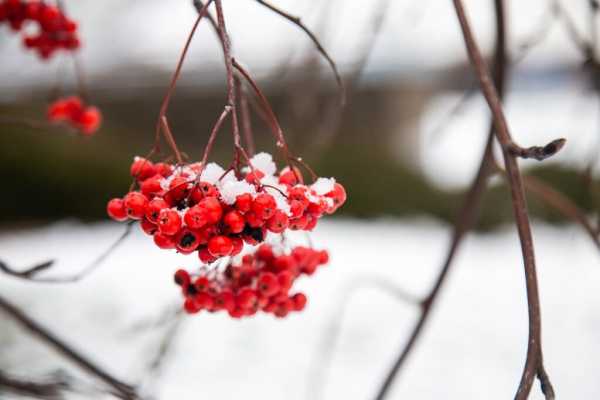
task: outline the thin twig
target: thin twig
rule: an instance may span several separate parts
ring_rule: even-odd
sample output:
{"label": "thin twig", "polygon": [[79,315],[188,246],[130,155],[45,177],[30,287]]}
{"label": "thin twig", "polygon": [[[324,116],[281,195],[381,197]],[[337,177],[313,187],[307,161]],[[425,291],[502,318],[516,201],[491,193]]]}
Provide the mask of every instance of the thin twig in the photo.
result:
{"label": "thin twig", "polygon": [[[456,219],[454,226],[450,245],[445,259],[437,278],[428,294],[422,302],[420,315],[408,339],[385,378],[376,396],[376,400],[382,400],[386,397],[397,374],[405,363],[416,344],[431,314],[432,308],[439,295],[440,291],[448,276],[463,238],[472,227],[476,219],[487,183],[493,170],[493,150],[494,126],[492,121],[489,129],[488,138],[479,168]],[[507,66],[506,41],[506,27],[504,11],[504,5],[502,0],[496,0],[496,39],[494,63],[494,82],[501,96],[504,92]]]}
{"label": "thin twig", "polygon": [[25,396],[29,398],[34,398],[50,400],[57,400],[64,399],[65,392],[71,389],[69,382],[61,378],[40,380],[22,379],[7,375],[2,371],[0,371],[0,393],[5,392],[11,392],[20,396]]}
{"label": "thin twig", "polygon": [[251,118],[247,96],[238,77],[236,77],[236,86],[237,96],[239,103],[242,130],[244,137],[245,143],[248,150],[248,154],[252,157],[255,153],[255,148],[254,137]]}
{"label": "thin twig", "polygon": [[345,317],[352,299],[358,292],[367,289],[376,289],[380,292],[388,294],[397,301],[407,305],[418,306],[421,300],[413,294],[381,277],[364,276],[355,278],[339,291],[344,295],[336,302],[339,306],[332,312],[329,325],[322,337],[320,344],[316,350],[314,364],[307,388],[309,392],[308,398],[312,400],[320,399],[330,370],[336,343],[341,335],[342,328]]}
{"label": "thin twig", "polygon": [[213,0],[208,0],[206,4],[202,9],[198,11],[198,16],[187,39],[177,64],[175,72],[173,74],[169,87],[161,104],[155,130],[155,140],[154,145],[149,155],[150,156],[159,150],[159,145],[161,129],[163,125],[163,119],[166,115],[170,101],[181,72],[181,70],[194,35],[202,18],[208,13],[208,8]]}
{"label": "thin twig", "polygon": [[126,226],[125,231],[99,256],[91,263],[80,271],[73,275],[58,277],[39,277],[38,274],[45,271],[54,265],[55,260],[46,261],[24,270],[16,270],[10,267],[4,262],[0,261],[0,271],[13,277],[29,281],[44,283],[73,283],[82,280],[98,268],[124,241],[130,234],[132,230],[133,222],[130,221]]}
{"label": "thin twig", "polygon": [[600,232],[591,225],[584,213],[578,206],[562,193],[556,190],[542,181],[532,176],[524,176],[523,178],[526,190],[533,194],[568,218],[579,224],[588,234],[599,250],[600,248]]}
{"label": "thin twig", "polygon": [[94,363],[54,334],[42,326],[23,312],[17,307],[6,300],[0,294],[0,309],[8,314],[30,333],[38,338],[43,342],[51,347],[63,356],[91,375],[95,377],[111,388],[115,395],[120,398],[129,400],[138,399],[135,388],[123,382],[116,378],[99,366]]}
{"label": "thin twig", "polygon": [[343,105],[346,100],[345,89],[344,84],[339,72],[336,64],[321,44],[317,37],[312,32],[302,21],[300,17],[294,16],[263,0],[255,0],[260,4],[296,25],[305,32],[314,44],[319,52],[326,60],[330,66],[334,74],[337,83],[340,89],[341,104]]}
{"label": "thin twig", "polygon": [[[521,379],[515,398],[517,400],[525,400],[529,395],[535,378],[543,368],[541,338],[541,316],[533,240],[527,209],[524,188],[517,160],[514,153],[516,145],[512,139],[502,107],[500,98],[492,81],[490,75],[474,37],[461,0],[453,0],[455,9],[460,25],[469,57],[478,79],[484,96],[493,115],[496,137],[502,148],[505,167],[509,183],[515,219],[523,256],[528,305],[529,325],[529,335],[526,361]],[[554,393],[549,380],[545,384],[545,395],[547,399],[554,399]]]}

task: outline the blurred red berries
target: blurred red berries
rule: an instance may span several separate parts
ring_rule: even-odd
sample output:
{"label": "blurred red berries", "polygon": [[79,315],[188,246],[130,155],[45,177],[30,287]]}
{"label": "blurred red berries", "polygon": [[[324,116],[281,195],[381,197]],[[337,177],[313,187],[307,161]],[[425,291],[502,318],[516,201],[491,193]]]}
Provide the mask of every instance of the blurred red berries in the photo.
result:
{"label": "blurred red berries", "polygon": [[42,0],[0,0],[0,23],[5,22],[15,31],[20,31],[28,21],[38,24],[39,31],[31,35],[25,34],[23,37],[23,43],[26,48],[34,50],[42,59],[48,59],[59,50],[74,51],[80,47],[80,40],[78,34],[78,28],[76,23],[63,14],[59,8],[53,4],[49,4]]}
{"label": "blurred red berries", "polygon": [[100,126],[102,120],[102,116],[99,110],[93,106],[86,106],[79,97],[73,96],[71,97],[59,99],[50,104],[47,111],[47,117],[50,122],[65,122],[82,133],[84,135],[89,136],[96,132]]}

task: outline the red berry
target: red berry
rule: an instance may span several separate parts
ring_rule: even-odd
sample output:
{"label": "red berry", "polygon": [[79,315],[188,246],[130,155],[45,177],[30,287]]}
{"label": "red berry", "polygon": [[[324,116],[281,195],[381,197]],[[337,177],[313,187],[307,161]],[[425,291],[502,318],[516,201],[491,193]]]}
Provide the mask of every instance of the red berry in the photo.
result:
{"label": "red berry", "polygon": [[146,208],[145,215],[148,220],[156,224],[158,220],[159,215],[162,210],[169,208],[168,203],[163,199],[158,197],[151,200],[148,204]]}
{"label": "red berry", "polygon": [[214,300],[215,307],[229,311],[233,311],[235,308],[235,297],[231,291],[227,290],[228,291],[223,291],[217,294]]}
{"label": "red berry", "polygon": [[135,177],[138,181],[142,181],[146,179],[155,175],[156,173],[154,166],[154,164],[150,161],[140,157],[136,157],[130,168],[130,173],[132,177]]}
{"label": "red berry", "polygon": [[221,219],[223,211],[221,204],[216,197],[206,197],[197,205],[200,207],[205,209],[207,218],[209,224],[214,224],[218,223]]}
{"label": "red berry", "polygon": [[205,292],[201,292],[195,295],[195,300],[198,305],[201,309],[210,309],[214,306],[214,301],[211,295]]}
{"label": "red berry", "polygon": [[83,103],[79,97],[75,96],[72,96],[64,99],[65,104],[65,108],[68,118],[72,121],[76,120],[83,111]]}
{"label": "red berry", "polygon": [[292,296],[293,305],[293,309],[296,311],[301,311],[305,308],[307,301],[307,300],[306,296],[302,293],[296,293],[296,294]]}
{"label": "red berry", "polygon": [[170,236],[163,234],[159,231],[154,234],[154,242],[159,248],[164,249],[174,249],[176,246],[175,239]]}
{"label": "red berry", "polygon": [[178,251],[184,254],[188,254],[194,251],[200,244],[199,234],[191,230],[185,228],[180,231],[175,238],[176,246]]}
{"label": "red berry", "polygon": [[[63,120],[67,118],[68,114],[65,100],[57,100],[48,106],[47,115],[48,119],[52,122]],[[27,46],[34,45],[34,38],[27,38],[26,43]]]}
{"label": "red berry", "polygon": [[149,197],[151,197],[160,193],[163,191],[161,184],[163,177],[157,174],[143,181],[140,186],[140,189],[143,194]]}
{"label": "red berry", "polygon": [[216,261],[216,257],[213,256],[206,247],[201,247],[198,251],[199,258],[202,263],[208,264],[213,262]]}
{"label": "red berry", "polygon": [[195,289],[199,292],[205,291],[209,291],[208,290],[210,286],[210,280],[205,276],[200,276],[195,280],[194,285]]}
{"label": "red berry", "polygon": [[117,221],[125,221],[127,218],[127,212],[123,200],[118,198],[114,198],[108,202],[107,207],[107,212],[110,218]]}
{"label": "red berry", "polygon": [[157,225],[145,218],[144,217],[141,221],[140,225],[143,231],[147,234],[151,236],[155,234],[158,230]]}
{"label": "red berry", "polygon": [[199,229],[205,226],[208,222],[208,213],[206,209],[197,205],[192,207],[187,210],[184,216],[184,220],[187,226],[192,229]]}
{"label": "red berry", "polygon": [[280,289],[277,276],[275,274],[268,272],[264,273],[261,273],[258,278],[257,289],[263,296],[270,297],[278,293]]}
{"label": "red berry", "polygon": [[254,171],[250,172],[246,175],[245,179],[248,183],[255,184],[259,184],[261,179],[266,175],[261,171],[255,169]]}
{"label": "red berry", "polygon": [[238,307],[244,310],[250,309],[255,306],[258,298],[256,291],[252,289],[248,288],[243,288],[237,295],[235,299]]}
{"label": "red berry", "polygon": [[252,210],[256,215],[259,219],[266,220],[273,216],[276,210],[276,203],[274,198],[270,195],[265,193],[261,193],[255,198],[252,204]]}
{"label": "red berry", "polygon": [[295,200],[291,200],[289,204],[290,204],[290,209],[291,217],[293,218],[297,218],[303,215],[306,209],[306,207],[301,201]]}
{"label": "red berry", "polygon": [[148,200],[144,195],[138,192],[129,192],[124,198],[124,205],[128,216],[133,219],[140,219],[144,216]]}
{"label": "red berry", "polygon": [[200,305],[193,298],[189,297],[185,300],[184,305],[184,309],[187,313],[192,314],[199,312],[201,309]]}
{"label": "red berry", "polygon": [[274,264],[275,269],[279,271],[289,270],[293,270],[296,266],[297,265],[296,261],[292,256],[288,255],[281,255],[275,259]]}
{"label": "red berry", "polygon": [[223,218],[223,223],[227,226],[230,233],[235,234],[240,233],[243,231],[245,224],[245,220],[243,216],[239,212],[235,211],[229,211]]}
{"label": "red berry", "polygon": [[275,257],[271,246],[267,244],[261,244],[263,245],[259,246],[255,253],[257,259],[267,262],[271,262]]}
{"label": "red berry", "polygon": [[164,209],[159,212],[157,223],[160,232],[166,235],[174,235],[181,229],[182,223],[181,218],[178,212],[174,210],[168,209]]}
{"label": "red berry", "polygon": [[289,271],[282,271],[277,274],[277,279],[279,284],[279,288],[281,293],[287,293],[292,286],[294,281],[294,277],[292,273]]}
{"label": "red berry", "polygon": [[303,182],[302,174],[298,168],[294,167],[294,169],[286,168],[280,173],[279,178],[279,183],[285,185],[294,186],[298,184]]}
{"label": "red berry", "polygon": [[102,116],[98,108],[94,107],[87,107],[76,120],[82,132],[87,135],[90,135],[97,131],[100,126],[102,120]]}
{"label": "red berry", "polygon": [[309,216],[311,215],[307,216],[307,223],[304,229],[308,231],[312,231],[316,226],[318,221],[318,218],[313,216]]}
{"label": "red berry", "polygon": [[265,220],[261,218],[255,213],[253,211],[249,211],[251,212],[246,213],[244,217],[249,227],[254,228],[258,228],[262,227],[265,223]]}
{"label": "red berry", "polygon": [[190,276],[188,272],[182,269],[180,269],[175,272],[174,277],[175,283],[180,286],[185,287],[186,287],[190,284],[191,280]]}
{"label": "red berry", "polygon": [[215,257],[221,257],[229,255],[233,249],[233,245],[232,240],[225,236],[215,236],[208,241],[208,249],[211,254]]}
{"label": "red berry", "polygon": [[159,162],[154,165],[155,170],[156,174],[158,174],[164,177],[169,177],[172,173],[173,169],[170,165],[165,163]]}
{"label": "red berry", "polygon": [[191,183],[187,180],[189,179],[182,176],[177,176],[170,182],[169,186],[169,190],[168,192],[172,197],[175,201],[180,201],[188,197],[190,193],[191,187]]}
{"label": "red berry", "polygon": [[229,314],[232,318],[239,319],[244,316],[244,310],[243,310],[240,308],[236,307],[228,311]]}
{"label": "red berry", "polygon": [[296,218],[290,220],[289,227],[292,230],[304,230],[308,224],[309,220],[308,216],[304,215],[303,216]]}
{"label": "red berry", "polygon": [[217,197],[219,193],[215,186],[207,182],[200,182],[198,186],[204,197]]}
{"label": "red berry", "polygon": [[288,228],[289,224],[289,219],[287,215],[281,210],[277,210],[273,216],[267,221],[266,226],[271,232],[276,233],[282,233]]}
{"label": "red berry", "polygon": [[238,237],[231,238],[233,248],[230,255],[231,256],[235,256],[239,254],[240,254],[243,249],[244,243],[242,239]]}
{"label": "red berry", "polygon": [[347,197],[345,189],[341,184],[335,182],[334,187],[334,188],[330,193],[326,194],[326,196],[332,198],[334,203],[334,210],[338,208],[345,203]]}
{"label": "red berry", "polygon": [[244,213],[249,212],[252,206],[252,200],[253,202],[252,195],[249,193],[246,193],[239,195],[236,198],[235,207],[240,213]]}

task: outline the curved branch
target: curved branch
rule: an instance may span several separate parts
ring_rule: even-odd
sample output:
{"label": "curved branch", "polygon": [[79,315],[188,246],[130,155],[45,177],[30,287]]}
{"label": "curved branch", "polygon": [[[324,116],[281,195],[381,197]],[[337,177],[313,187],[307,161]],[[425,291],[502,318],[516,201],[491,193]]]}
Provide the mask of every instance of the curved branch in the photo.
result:
{"label": "curved branch", "polygon": [[[490,75],[474,37],[461,0],[453,0],[454,6],[460,25],[469,57],[478,79],[484,96],[493,116],[496,137],[501,145],[511,193],[513,209],[523,257],[528,304],[529,326],[529,335],[526,361],[519,386],[515,398],[517,400],[526,400],[530,392],[536,375],[547,377],[543,365],[543,357],[541,343],[541,315],[533,239],[528,214],[523,183],[514,151],[516,145],[511,136],[498,93],[491,80]],[[541,386],[547,399],[554,399],[554,392],[549,380],[545,378],[545,384]]]}
{"label": "curved branch", "polygon": [[[383,383],[379,389],[376,399],[382,400],[386,397],[397,374],[405,363],[423,331],[431,313],[432,308],[449,273],[456,255],[464,237],[472,227],[476,219],[489,178],[493,170],[493,150],[494,127],[493,121],[489,129],[488,138],[479,168],[456,219],[449,248],[439,274],[432,288],[421,304],[421,313],[408,339],[385,378]],[[496,40],[494,62],[494,82],[501,96],[504,92],[507,65],[506,32],[504,9],[502,0],[496,0]]]}
{"label": "curved branch", "polygon": [[330,66],[334,74],[337,83],[341,92],[341,101],[342,105],[345,104],[346,98],[344,84],[336,64],[322,45],[319,40],[311,30],[302,22],[301,18],[292,15],[263,0],[255,0],[260,4],[286,19],[294,24],[304,31],[316,47],[319,52],[326,60]]}

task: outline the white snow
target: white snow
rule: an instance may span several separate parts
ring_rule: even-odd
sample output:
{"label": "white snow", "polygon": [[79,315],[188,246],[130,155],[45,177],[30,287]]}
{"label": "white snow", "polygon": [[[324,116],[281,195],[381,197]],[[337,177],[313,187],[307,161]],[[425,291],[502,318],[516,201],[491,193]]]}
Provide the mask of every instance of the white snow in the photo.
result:
{"label": "white snow", "polygon": [[221,198],[226,204],[230,205],[235,203],[237,196],[243,194],[248,193],[254,196],[256,193],[255,187],[247,182],[243,181],[228,181],[221,185],[219,189]]}
{"label": "white snow", "polygon": [[[363,289],[347,299],[350,286],[376,278],[421,295],[429,288],[443,260],[449,237],[449,228],[432,222],[382,220],[378,222],[323,220],[313,236],[316,248],[328,248],[332,262],[311,277],[302,279],[298,285],[310,298],[305,312],[279,321],[267,315],[236,322],[223,315],[202,314],[187,319],[176,340],[162,377],[152,380],[158,399],[192,400],[200,396],[214,400],[239,398],[285,400],[370,399],[397,351],[401,348],[417,315],[416,309],[377,289]],[[470,236],[459,253],[455,265],[423,335],[393,389],[389,399],[477,399],[502,400],[513,397],[523,365],[527,342],[527,310],[519,244],[512,226],[493,234]],[[197,256],[183,256],[156,248],[148,237],[137,231],[95,274],[78,284],[51,286],[27,283],[0,276],[0,292],[114,374],[138,382],[157,347],[160,330],[135,328],[141,320],[158,318],[168,306],[181,300],[171,277],[176,268],[198,265]],[[535,223],[534,229],[543,315],[545,362],[560,399],[600,399],[597,361],[600,357],[600,254],[577,226],[553,227]],[[38,229],[0,233],[1,257],[16,267],[55,257],[60,260],[55,273],[78,271],[122,233],[123,224],[110,223],[87,225],[66,222]],[[0,367],[15,373],[45,372],[56,367],[71,368],[52,352],[24,334],[7,316],[2,315]],[[327,342],[343,299],[348,308],[341,323],[339,341]],[[331,351],[333,358],[328,372],[318,368],[319,360]],[[542,399],[536,382],[531,400]],[[314,391],[321,386],[320,397]]]}
{"label": "white snow", "polygon": [[314,190],[317,195],[322,196],[333,191],[336,182],[334,178],[324,178],[320,177],[311,185],[311,189]]}
{"label": "white snow", "polygon": [[215,163],[208,163],[202,172],[200,180],[203,182],[214,184],[218,181],[225,172],[225,171],[222,167]]}
{"label": "white snow", "polygon": [[254,168],[259,170],[265,174],[266,176],[270,176],[275,174],[277,170],[276,166],[271,155],[265,152],[262,152],[257,154],[250,159],[250,163]]}

